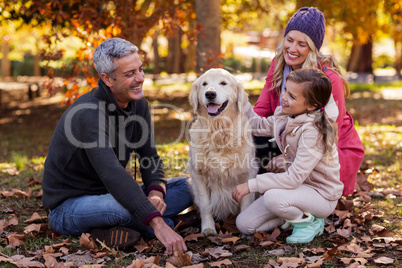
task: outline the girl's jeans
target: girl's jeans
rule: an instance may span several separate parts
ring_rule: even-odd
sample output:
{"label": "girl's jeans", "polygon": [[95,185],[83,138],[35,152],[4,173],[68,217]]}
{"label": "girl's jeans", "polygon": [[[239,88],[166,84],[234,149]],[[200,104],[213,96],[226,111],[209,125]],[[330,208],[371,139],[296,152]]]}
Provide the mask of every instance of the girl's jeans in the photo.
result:
{"label": "girl's jeans", "polygon": [[[79,236],[83,233],[89,233],[92,228],[104,228],[116,226],[122,226],[137,230],[144,236],[148,238],[154,237],[154,233],[152,227],[135,218],[123,207],[115,200],[111,194],[105,194],[103,195],[87,195],[68,199],[56,208],[49,211],[49,222],[52,229],[60,234],[65,235]],[[166,191],[165,201],[167,208],[163,216],[164,221],[173,229],[174,223],[171,217],[175,216],[182,211],[192,205],[192,198],[190,192],[188,177],[176,177],[168,180]]]}

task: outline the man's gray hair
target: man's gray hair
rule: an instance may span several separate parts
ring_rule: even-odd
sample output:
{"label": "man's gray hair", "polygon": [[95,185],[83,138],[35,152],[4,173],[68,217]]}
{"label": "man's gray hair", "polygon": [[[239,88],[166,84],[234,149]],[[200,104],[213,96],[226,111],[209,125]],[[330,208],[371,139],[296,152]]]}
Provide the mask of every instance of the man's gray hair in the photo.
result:
{"label": "man's gray hair", "polygon": [[126,40],[119,38],[110,38],[101,43],[96,49],[94,54],[93,59],[97,73],[98,73],[100,77],[102,73],[108,74],[110,76],[115,79],[113,72],[118,68],[114,63],[114,59],[115,60],[133,53],[138,53],[138,48],[130,42]]}

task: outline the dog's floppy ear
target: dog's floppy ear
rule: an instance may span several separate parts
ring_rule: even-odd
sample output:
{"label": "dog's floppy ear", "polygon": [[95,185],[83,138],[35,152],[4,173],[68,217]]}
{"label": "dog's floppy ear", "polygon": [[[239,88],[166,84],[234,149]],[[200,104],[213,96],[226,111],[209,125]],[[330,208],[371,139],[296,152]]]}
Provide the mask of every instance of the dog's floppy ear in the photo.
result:
{"label": "dog's floppy ear", "polygon": [[242,113],[244,108],[248,102],[248,95],[245,91],[242,83],[236,79],[237,100],[237,106],[240,113]]}
{"label": "dog's floppy ear", "polygon": [[196,114],[199,106],[198,96],[199,84],[199,78],[195,81],[194,81],[191,87],[189,98],[189,101],[190,103],[193,107],[193,112]]}

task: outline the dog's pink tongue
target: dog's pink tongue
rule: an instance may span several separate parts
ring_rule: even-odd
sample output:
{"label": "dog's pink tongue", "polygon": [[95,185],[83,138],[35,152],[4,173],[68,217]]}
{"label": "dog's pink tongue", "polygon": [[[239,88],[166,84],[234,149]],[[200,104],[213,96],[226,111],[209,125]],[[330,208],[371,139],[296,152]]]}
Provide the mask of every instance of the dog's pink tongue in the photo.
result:
{"label": "dog's pink tongue", "polygon": [[207,108],[208,112],[209,113],[213,114],[217,113],[220,106],[221,105],[213,104],[209,104]]}

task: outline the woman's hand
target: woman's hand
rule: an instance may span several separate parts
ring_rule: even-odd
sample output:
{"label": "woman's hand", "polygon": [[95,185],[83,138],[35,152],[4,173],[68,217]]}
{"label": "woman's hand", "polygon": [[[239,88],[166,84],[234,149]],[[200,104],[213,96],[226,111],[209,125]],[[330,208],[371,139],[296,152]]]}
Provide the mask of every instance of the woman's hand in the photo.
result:
{"label": "woman's hand", "polygon": [[237,202],[240,204],[242,197],[250,193],[250,192],[247,181],[246,183],[240,184],[236,186],[232,192],[232,198]]}

